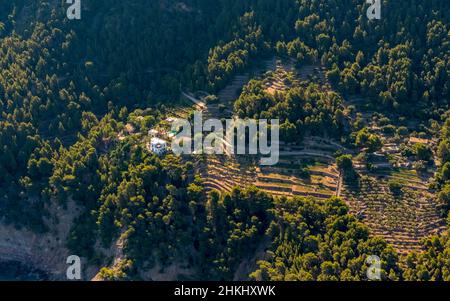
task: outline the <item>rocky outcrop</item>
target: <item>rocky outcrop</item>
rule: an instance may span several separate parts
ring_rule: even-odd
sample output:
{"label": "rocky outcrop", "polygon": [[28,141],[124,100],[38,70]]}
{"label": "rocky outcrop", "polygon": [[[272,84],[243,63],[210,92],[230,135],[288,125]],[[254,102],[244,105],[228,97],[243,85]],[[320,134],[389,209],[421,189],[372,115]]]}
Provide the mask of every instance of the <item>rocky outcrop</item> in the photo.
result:
{"label": "rocky outcrop", "polygon": [[[66,272],[68,265],[66,262],[68,256],[72,255],[66,247],[66,239],[72,225],[74,218],[79,214],[80,210],[73,202],[70,201],[66,209],[59,207],[51,211],[58,222],[50,225],[49,233],[39,234],[23,229],[19,229],[11,225],[0,224],[0,262],[8,262],[13,261],[43,271],[49,275],[50,279],[55,280],[66,280]],[[92,278],[95,273],[95,268],[87,268],[83,269],[84,263],[82,258],[82,275],[83,279],[88,280]]]}

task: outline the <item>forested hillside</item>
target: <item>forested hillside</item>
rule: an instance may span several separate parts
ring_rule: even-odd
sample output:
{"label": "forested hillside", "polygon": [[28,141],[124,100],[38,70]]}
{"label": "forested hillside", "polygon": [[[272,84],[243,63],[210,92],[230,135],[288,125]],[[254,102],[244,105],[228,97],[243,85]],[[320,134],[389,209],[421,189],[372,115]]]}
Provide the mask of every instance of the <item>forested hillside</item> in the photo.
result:
{"label": "forested hillside", "polygon": [[[450,2],[441,0],[382,1],[382,20],[368,20],[366,13],[368,6],[363,0],[252,0],[244,1],[212,0],[83,0],[81,21],[66,18],[67,1],[2,0],[0,6],[0,222],[39,234],[50,233],[59,226],[54,209],[74,203],[81,209],[64,244],[73,253],[82,257],[99,270],[98,277],[108,280],[154,279],[154,275],[176,266],[172,279],[219,280],[367,280],[367,256],[378,255],[382,262],[382,280],[450,280],[450,245],[445,220],[449,223],[450,194]],[[310,137],[333,140],[340,148],[329,155],[339,177],[335,197],[320,199],[306,193],[290,197],[264,192],[255,187],[237,187],[228,191],[208,190],[199,171],[208,159],[201,156],[158,156],[149,152],[144,141],[146,133],[186,106],[179,94],[184,91],[210,93],[209,101],[221,102],[220,94],[242,74],[251,78],[242,84],[229,108],[222,103],[217,107],[241,118],[280,119],[281,140],[292,149],[309,141]],[[362,184],[364,172],[383,182],[372,157],[380,156],[388,143],[395,145],[401,155],[424,180],[424,187],[443,224],[433,224],[419,251],[401,254],[365,223],[371,210],[354,210],[344,188]],[[277,72],[252,72],[274,57],[290,62],[294,71],[275,84]],[[395,200],[409,204],[421,197],[406,193],[407,185],[389,180],[386,190]],[[297,168],[310,185],[313,179],[304,162]],[[409,145],[417,137],[422,143]],[[391,153],[386,160],[395,161]]]}

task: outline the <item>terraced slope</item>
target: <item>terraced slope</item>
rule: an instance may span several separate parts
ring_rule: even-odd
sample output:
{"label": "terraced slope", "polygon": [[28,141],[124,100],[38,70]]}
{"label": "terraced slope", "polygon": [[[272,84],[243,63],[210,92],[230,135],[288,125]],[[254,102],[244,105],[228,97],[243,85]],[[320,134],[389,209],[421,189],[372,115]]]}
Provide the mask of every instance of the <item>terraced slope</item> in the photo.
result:
{"label": "terraced slope", "polygon": [[[337,194],[339,175],[334,164],[333,153],[342,147],[335,143],[319,139],[309,139],[301,146],[281,144],[279,165],[273,167],[259,166],[256,159],[252,160],[244,157],[224,156],[207,157],[202,172],[208,190],[214,189],[229,191],[235,186],[255,185],[262,190],[275,195],[291,197],[296,196],[312,196],[325,199]],[[204,118],[228,118],[232,116],[233,101],[239,96],[239,92],[252,76],[259,76],[264,73],[264,84],[269,93],[279,93],[287,90],[299,77],[292,62],[279,60],[275,58],[264,62],[265,68],[236,76],[228,86],[218,93],[219,103],[209,105],[203,110]],[[307,66],[301,70],[316,74],[325,81],[322,70],[316,66]]]}
{"label": "terraced slope", "polygon": [[445,224],[443,220],[439,215],[439,210],[433,194],[423,188],[412,189],[405,185],[401,192],[394,193],[389,190],[387,179],[383,180],[368,176],[362,176],[357,182],[343,185],[342,197],[344,198],[351,209],[371,230],[372,235],[383,237],[397,249],[399,253],[405,254],[411,251],[421,251],[420,240],[423,238],[441,231],[445,229]]}
{"label": "terraced slope", "polygon": [[211,155],[206,158],[202,171],[202,176],[205,180],[204,184],[207,191],[215,190],[229,192],[235,187],[247,187],[253,185],[256,174],[253,168],[248,168],[253,164],[245,160],[245,158],[241,158],[239,163],[238,158],[225,155],[219,155],[211,156]]}
{"label": "terraced slope", "polygon": [[[398,148],[398,139],[387,137],[371,122],[371,112],[363,112],[362,115],[369,124],[372,131],[383,137],[384,148],[375,155],[375,170],[368,171],[364,162],[354,161],[355,168],[360,177],[357,183],[345,183],[336,167],[334,154],[339,150],[344,153],[352,153],[336,142],[316,137],[306,138],[302,145],[289,145],[281,143],[279,164],[275,166],[259,166],[256,159],[251,159],[244,156],[207,156],[202,173],[207,190],[229,191],[236,186],[242,187],[253,185],[264,191],[277,196],[311,196],[323,199],[336,195],[342,197],[350,207],[351,212],[357,215],[370,229],[372,235],[383,237],[397,249],[399,253],[405,254],[411,251],[420,251],[420,242],[422,238],[444,230],[445,226],[444,220],[439,216],[439,207],[432,192],[428,190],[428,180],[432,174],[419,176],[412,168],[406,168]],[[275,70],[265,74],[265,87],[269,93],[281,93],[287,89],[293,74],[301,80],[310,80],[317,81],[323,89],[328,89],[329,85],[323,69],[319,66],[304,66],[297,72],[287,64],[273,60],[267,63]],[[232,103],[238,96],[238,92],[250,79],[250,74],[237,76],[231,84],[219,93],[220,104],[208,105],[204,112],[205,118],[216,117],[222,118],[232,116]],[[393,179],[402,185],[401,192],[394,193],[389,190],[388,182]],[[359,98],[351,98],[347,105],[360,104],[363,100]],[[396,158],[397,166],[390,163],[388,158]]]}
{"label": "terraced slope", "polygon": [[[255,163],[244,156],[235,157],[237,156],[222,155],[224,156],[207,156],[201,170],[202,177],[205,179],[205,186],[207,190],[216,189],[220,191],[230,191],[234,186],[243,187],[255,184],[256,174],[254,170]],[[244,85],[248,83],[252,77],[260,76],[263,72],[276,70],[276,58],[264,61],[262,68],[256,68],[247,73],[242,74],[235,76],[231,83],[218,93],[219,103],[209,104],[203,110],[203,119],[215,118],[219,119],[226,118],[231,118],[233,115],[233,106],[234,102],[239,96],[240,91]]]}
{"label": "terraced slope", "polygon": [[287,90],[293,84],[294,76],[295,69],[294,68],[293,62],[289,61],[288,62],[284,62],[280,60],[275,60],[274,65],[274,70],[265,75],[264,83],[266,90],[269,94],[273,94],[283,92]]}
{"label": "terraced slope", "polygon": [[317,139],[311,138],[305,140],[302,145],[289,145],[281,144],[280,149],[280,158],[279,163],[275,166],[261,166],[257,168],[257,179],[256,186],[269,193],[276,195],[281,195],[289,197],[298,196],[313,196],[319,198],[326,199],[337,194],[337,188],[339,180],[339,174],[334,163],[333,153],[337,150],[337,147],[331,143],[327,143],[322,139]]}

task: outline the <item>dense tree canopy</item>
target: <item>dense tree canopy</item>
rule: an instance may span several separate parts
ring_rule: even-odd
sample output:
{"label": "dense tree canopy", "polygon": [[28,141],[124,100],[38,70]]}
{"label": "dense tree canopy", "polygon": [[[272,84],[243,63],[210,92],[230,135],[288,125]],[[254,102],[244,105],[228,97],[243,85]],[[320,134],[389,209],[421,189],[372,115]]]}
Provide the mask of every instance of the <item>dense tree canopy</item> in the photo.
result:
{"label": "dense tree canopy", "polygon": [[[267,88],[265,80],[274,74],[262,74],[246,83],[231,109],[241,118],[280,119],[281,141],[298,144],[311,136],[330,137],[364,157],[384,148],[384,138],[370,126],[360,109],[384,115],[377,119],[383,132],[402,140],[409,132],[410,123],[424,131],[432,143],[418,143],[410,148],[402,146],[417,161],[423,161],[437,170],[430,187],[443,205],[442,216],[447,217],[450,206],[450,42],[449,1],[383,1],[382,20],[367,20],[366,15],[367,4],[359,0],[250,0],[246,1],[176,0],[107,0],[83,1],[82,21],[71,21],[66,18],[66,1],[15,0],[0,2],[0,221],[37,232],[51,231],[56,219],[50,209],[73,202],[81,209],[72,226],[66,244],[71,251],[102,267],[100,277],[111,280],[140,278],[143,270],[180,264],[191,272],[185,278],[222,280],[243,279],[272,280],[367,280],[367,257],[374,254],[382,258],[381,274],[383,280],[449,280],[449,234],[426,238],[421,254],[412,253],[403,261],[383,239],[371,236],[368,228],[352,215],[343,200],[334,197],[324,201],[308,198],[287,199],[270,196],[253,187],[237,188],[227,193],[207,192],[194,167],[198,159],[168,155],[160,157],[149,153],[140,135],[161,122],[180,102],[180,90],[218,92],[230,83],[236,75],[247,72],[268,58],[276,56],[289,61],[297,68],[308,67],[324,70],[323,83],[311,77],[300,80],[290,75],[285,79],[286,89],[272,94]],[[336,152],[337,168],[346,175],[354,175],[354,157]],[[119,245],[124,260],[112,268],[106,253]],[[205,99],[208,104],[220,103],[220,97],[211,94]],[[389,182],[389,189],[400,191],[399,182]],[[131,127],[139,133],[122,136]],[[254,263],[251,270],[245,268],[245,260]]]}

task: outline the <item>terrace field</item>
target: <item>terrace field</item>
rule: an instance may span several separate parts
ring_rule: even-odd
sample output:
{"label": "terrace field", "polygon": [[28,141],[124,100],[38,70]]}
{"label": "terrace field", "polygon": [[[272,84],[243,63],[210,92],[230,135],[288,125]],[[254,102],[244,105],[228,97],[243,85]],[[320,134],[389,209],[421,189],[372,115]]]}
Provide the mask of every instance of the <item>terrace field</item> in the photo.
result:
{"label": "terrace field", "polygon": [[[440,206],[436,200],[436,196],[428,187],[433,171],[418,172],[405,162],[398,149],[401,141],[387,135],[373,122],[371,113],[362,109],[361,114],[371,126],[373,132],[381,135],[384,145],[378,155],[382,160],[374,165],[376,169],[368,171],[364,162],[353,160],[358,179],[354,184],[345,182],[335,163],[335,153],[355,154],[337,141],[316,137],[305,137],[303,144],[280,143],[280,160],[276,166],[261,166],[255,158],[243,156],[207,156],[203,158],[201,171],[207,190],[231,191],[235,187],[255,186],[260,189],[275,196],[292,197],[296,196],[315,197],[321,199],[327,199],[333,196],[339,196],[349,205],[350,211],[358,216],[370,229],[371,235],[385,238],[400,254],[406,254],[412,251],[421,251],[421,239],[445,230],[445,223],[440,214]],[[275,58],[266,62],[267,69],[276,68],[263,74],[258,72],[258,78],[262,78],[267,94],[285,93],[292,85],[300,85],[306,81],[313,81],[326,91],[331,89],[323,68],[319,66],[309,65],[297,69],[288,61],[283,61]],[[242,88],[250,79],[248,73],[244,75],[237,75],[233,81],[218,94],[220,102],[206,108],[208,117],[221,117],[230,116],[230,110],[222,110],[222,116],[218,108],[220,104],[230,106]],[[389,190],[388,183],[393,179],[402,186],[401,192],[395,194]],[[350,98],[346,105],[362,104],[362,98]],[[397,161],[399,168],[389,163],[389,159]]]}
{"label": "terrace field", "polygon": [[[421,247],[421,239],[440,232],[445,229],[445,222],[439,215],[439,209],[433,194],[426,189],[411,189],[407,184],[398,192],[393,192],[389,189],[387,180],[383,180],[372,176],[362,175],[356,183],[344,184],[343,189],[342,196],[350,207],[352,212],[355,214],[370,228],[372,235],[381,236],[394,246],[398,252],[403,254],[413,251],[420,251]],[[409,180],[414,181],[421,184],[419,178],[411,176]]]}

